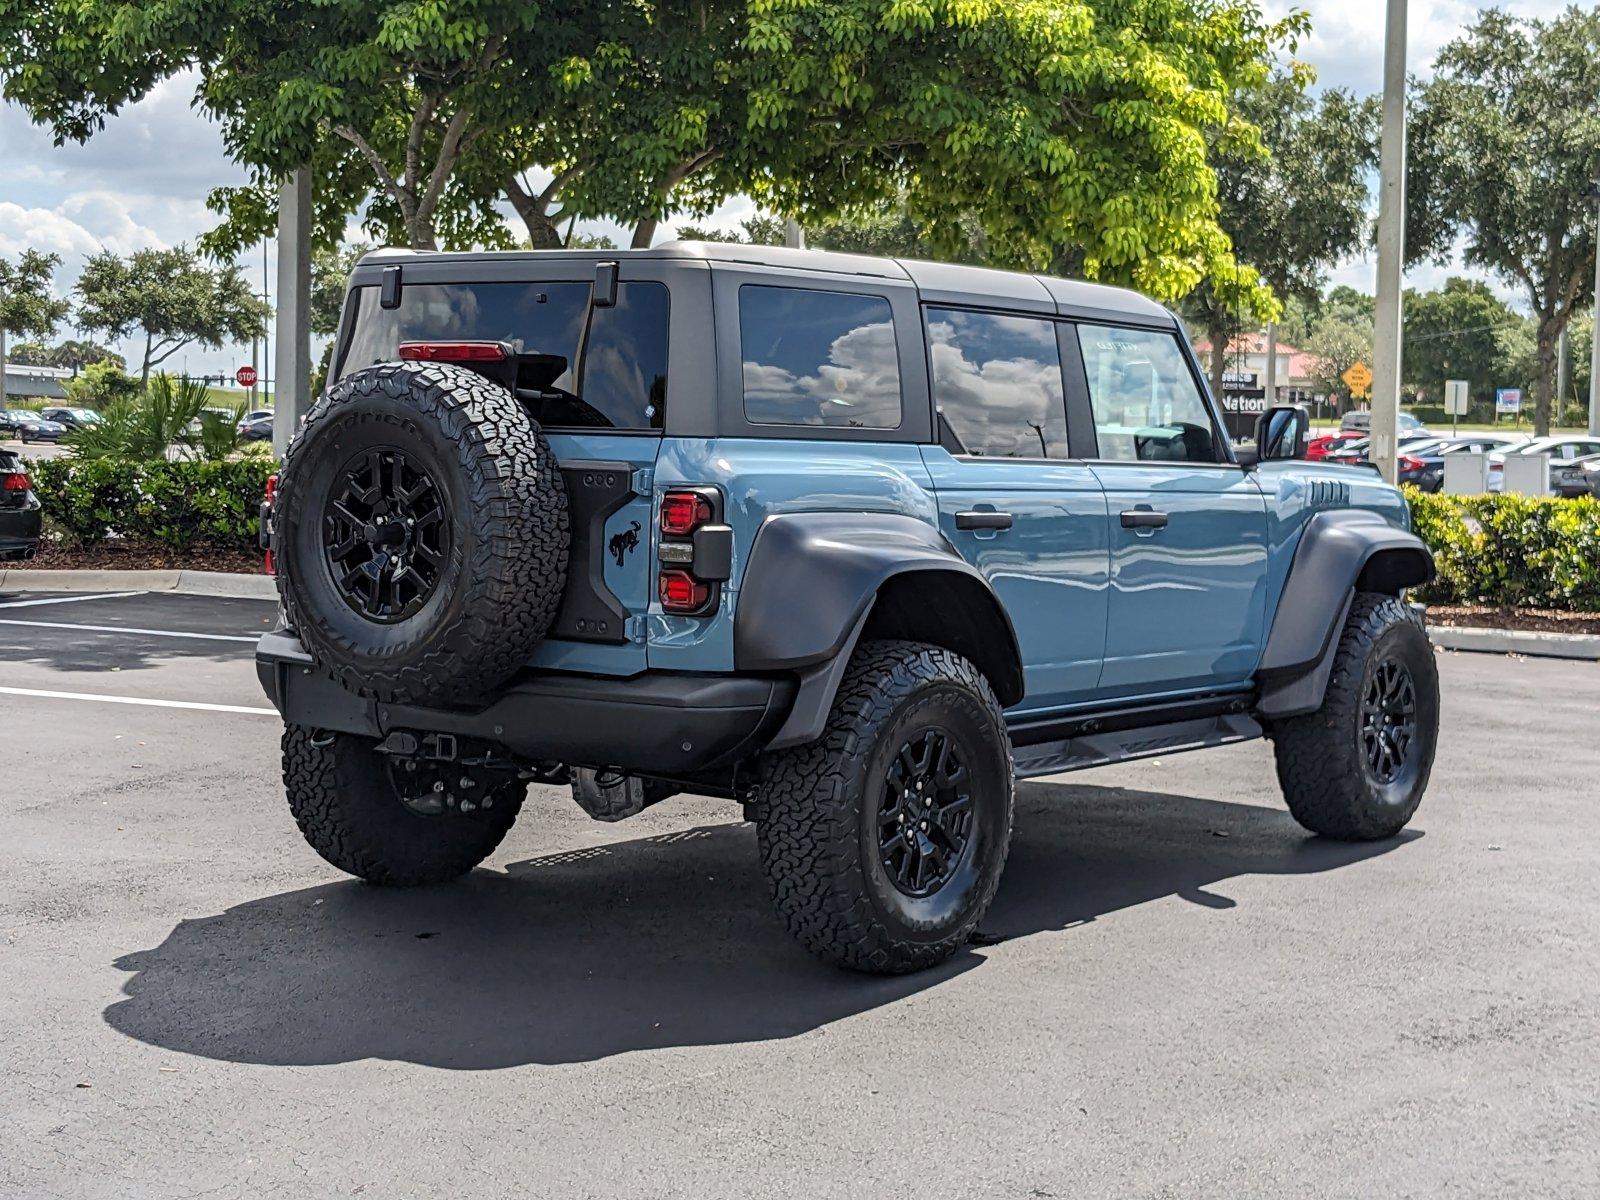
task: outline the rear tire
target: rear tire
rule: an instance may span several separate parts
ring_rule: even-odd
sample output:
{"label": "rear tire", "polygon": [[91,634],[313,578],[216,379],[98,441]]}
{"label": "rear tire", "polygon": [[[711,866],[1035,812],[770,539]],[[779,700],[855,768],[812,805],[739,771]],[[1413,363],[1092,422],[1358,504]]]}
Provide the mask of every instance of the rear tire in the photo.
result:
{"label": "rear tire", "polygon": [[889,974],[925,969],[945,959],[969,941],[995,895],[1008,850],[1012,824],[1013,778],[1010,745],[999,704],[986,679],[969,661],[947,650],[914,642],[883,641],[858,648],[837,695],[823,737],[815,743],[771,755],[759,801],[758,841],[762,863],[779,913],[792,933],[820,959],[857,970]]}
{"label": "rear tire", "polygon": [[369,740],[342,734],[329,734],[290,724],[282,734],[283,774],[290,809],[309,845],[330,864],[345,872],[381,886],[413,886],[441,883],[467,873],[494,851],[516,819],[527,788],[518,781],[472,790],[476,798],[472,813],[451,809],[425,816],[407,805],[394,781],[390,757],[377,752]]}
{"label": "rear tire", "polygon": [[1439,716],[1438,676],[1432,648],[1420,619],[1400,598],[1374,593],[1358,593],[1346,621],[1321,709],[1283,722],[1273,732],[1278,778],[1291,815],[1309,831],[1341,841],[1366,841],[1392,837],[1405,827],[1419,806],[1429,778],[1436,745]]}

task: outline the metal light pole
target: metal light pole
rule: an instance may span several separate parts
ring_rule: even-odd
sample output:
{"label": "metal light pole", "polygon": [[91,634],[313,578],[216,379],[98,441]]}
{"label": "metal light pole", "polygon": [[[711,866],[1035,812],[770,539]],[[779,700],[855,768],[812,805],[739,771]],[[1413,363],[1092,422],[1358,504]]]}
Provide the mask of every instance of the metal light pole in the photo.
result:
{"label": "metal light pole", "polygon": [[1590,436],[1600,436],[1600,179],[1591,183],[1586,195],[1597,201],[1597,251],[1596,256],[1593,334],[1591,353],[1590,391],[1588,419],[1588,432]]}
{"label": "metal light pole", "polygon": [[1377,231],[1378,269],[1375,322],[1370,460],[1388,482],[1395,482],[1401,359],[1401,287],[1404,250],[1406,110],[1405,105],[1407,0],[1387,0],[1380,158],[1379,213]]}
{"label": "metal light pole", "polygon": [[312,402],[310,390],[311,363],[309,318],[312,194],[310,169],[304,166],[291,173],[280,189],[277,260],[278,276],[278,303],[275,313],[276,328],[274,451],[281,457]]}

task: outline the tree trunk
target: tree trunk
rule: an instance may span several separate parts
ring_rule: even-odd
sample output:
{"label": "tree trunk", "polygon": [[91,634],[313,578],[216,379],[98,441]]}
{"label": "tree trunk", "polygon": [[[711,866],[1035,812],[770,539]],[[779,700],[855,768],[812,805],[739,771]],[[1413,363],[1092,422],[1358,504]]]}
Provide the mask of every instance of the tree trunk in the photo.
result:
{"label": "tree trunk", "polygon": [[140,385],[141,395],[146,391],[151,367],[151,334],[147,329],[141,370]]}
{"label": "tree trunk", "polygon": [[648,249],[652,244],[660,223],[657,218],[648,218],[636,224],[631,243],[631,248],[638,249]]}
{"label": "tree trunk", "polygon": [[1535,402],[1535,436],[1543,437],[1549,435],[1551,424],[1551,412],[1556,366],[1556,347],[1560,332],[1557,326],[1557,319],[1551,314],[1540,313],[1537,338],[1537,367],[1534,390]]}
{"label": "tree trunk", "polygon": [[561,180],[554,180],[550,189],[537,197],[526,190],[517,176],[513,174],[507,180],[503,189],[509,202],[522,220],[528,232],[530,247],[535,250],[558,249],[564,245],[557,223],[549,216],[549,204]]}
{"label": "tree trunk", "polygon": [[1224,375],[1226,367],[1227,341],[1227,327],[1218,314],[1207,324],[1207,334],[1211,344],[1210,363],[1210,379],[1213,396],[1218,404],[1222,402]]}

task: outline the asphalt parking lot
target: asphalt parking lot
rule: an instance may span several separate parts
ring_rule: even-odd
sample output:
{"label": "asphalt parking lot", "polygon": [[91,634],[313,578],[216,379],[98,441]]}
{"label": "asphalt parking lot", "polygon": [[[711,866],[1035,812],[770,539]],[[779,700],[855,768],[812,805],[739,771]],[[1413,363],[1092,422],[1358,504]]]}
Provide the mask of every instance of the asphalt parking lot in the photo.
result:
{"label": "asphalt parking lot", "polygon": [[0,602],[0,1194],[9,1197],[253,1196],[1580,1197],[1600,1193],[1600,664],[1442,654],[1446,723],[1432,786],[1411,831],[1391,843],[1352,847],[1309,839],[1282,810],[1264,743],[1021,785],[1012,860],[982,943],[936,972],[892,981],[852,976],[812,963],[770,915],[749,826],[724,802],[680,797],[619,826],[591,823],[560,790],[535,788],[516,828],[486,866],[461,883],[429,891],[387,892],[344,879],[305,847],[283,803],[277,777],[277,724],[255,684],[250,641],[274,616],[267,603],[174,596],[105,598],[8,592]]}

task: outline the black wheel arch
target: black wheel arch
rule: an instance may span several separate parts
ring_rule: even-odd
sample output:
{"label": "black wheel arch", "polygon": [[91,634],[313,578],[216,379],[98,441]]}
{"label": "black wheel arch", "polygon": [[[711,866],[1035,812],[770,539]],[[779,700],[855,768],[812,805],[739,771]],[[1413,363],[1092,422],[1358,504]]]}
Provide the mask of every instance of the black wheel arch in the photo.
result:
{"label": "black wheel arch", "polygon": [[1399,597],[1405,589],[1428,582],[1436,573],[1432,556],[1422,539],[1369,510],[1332,510],[1313,514],[1302,532],[1279,601],[1258,672],[1261,694],[1258,708],[1262,717],[1278,719],[1315,710],[1321,703],[1341,629],[1357,592],[1372,592]]}
{"label": "black wheel arch", "polygon": [[735,667],[741,671],[796,671],[802,682],[790,718],[774,738],[773,747],[800,744],[819,734],[851,652],[860,640],[904,639],[944,647],[969,660],[984,674],[1003,706],[1020,701],[1024,688],[1021,655],[1012,622],[985,578],[930,523],[898,513],[786,513],[769,517],[758,532],[740,585],[734,628]]}

